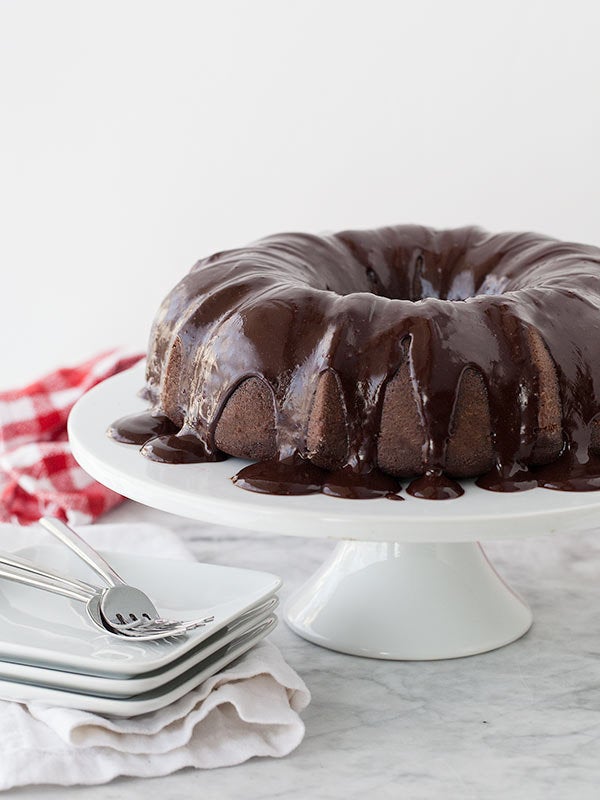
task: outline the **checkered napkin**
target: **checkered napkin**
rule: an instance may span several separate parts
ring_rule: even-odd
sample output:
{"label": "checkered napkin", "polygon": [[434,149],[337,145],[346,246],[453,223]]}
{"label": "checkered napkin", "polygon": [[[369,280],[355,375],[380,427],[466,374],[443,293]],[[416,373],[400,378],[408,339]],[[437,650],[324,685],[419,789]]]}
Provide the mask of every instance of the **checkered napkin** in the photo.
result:
{"label": "checkered napkin", "polygon": [[88,390],[105,379],[134,365],[143,356],[129,354],[119,350],[112,350],[95,357],[76,367],[59,369],[24,388],[0,393],[0,521],[27,524],[35,521],[45,514],[59,517],[71,523],[89,523],[120,502],[124,498],[95,481],[80,468],[71,453],[66,428],[68,415],[75,402]]}

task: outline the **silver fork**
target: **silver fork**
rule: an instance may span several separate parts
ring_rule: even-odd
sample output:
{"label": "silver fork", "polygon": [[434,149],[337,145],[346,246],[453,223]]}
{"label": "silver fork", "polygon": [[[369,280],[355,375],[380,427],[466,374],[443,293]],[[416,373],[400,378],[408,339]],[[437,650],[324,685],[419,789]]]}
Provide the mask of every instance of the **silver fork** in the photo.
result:
{"label": "silver fork", "polygon": [[[85,603],[88,615],[94,624],[105,632],[120,637],[124,636],[121,632],[108,627],[99,613],[99,605],[103,590],[85,582],[74,579],[69,579],[47,570],[43,569],[32,563],[12,555],[0,554],[0,577],[35,588],[65,596]],[[150,623],[128,632],[128,636],[144,641],[169,638],[187,633],[186,627],[173,625],[169,627],[161,624],[154,627]]]}
{"label": "silver fork", "polygon": [[70,549],[98,574],[108,585],[108,589],[104,590],[100,602],[100,612],[106,623],[113,629],[124,635],[133,635],[148,628],[168,630],[177,630],[180,634],[213,622],[214,617],[210,616],[187,622],[162,618],[152,602],[144,592],[130,585],[107,563],[105,559],[74,531],[60,520],[43,516],[39,521],[42,526]]}

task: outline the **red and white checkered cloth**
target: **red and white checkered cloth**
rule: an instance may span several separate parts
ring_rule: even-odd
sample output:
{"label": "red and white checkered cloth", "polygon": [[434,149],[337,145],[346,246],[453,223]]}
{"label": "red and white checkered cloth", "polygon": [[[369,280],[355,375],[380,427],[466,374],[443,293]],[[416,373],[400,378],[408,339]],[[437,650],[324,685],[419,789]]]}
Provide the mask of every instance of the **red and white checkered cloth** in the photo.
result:
{"label": "red and white checkered cloth", "polygon": [[76,367],[59,369],[22,389],[0,393],[0,522],[10,521],[25,524],[34,522],[45,514],[59,517],[73,524],[90,522],[123,500],[121,496],[98,483],[80,468],[72,455],[67,437],[67,419],[72,406],[86,391],[107,378],[134,365],[143,356],[128,354],[118,349],[101,354]]}

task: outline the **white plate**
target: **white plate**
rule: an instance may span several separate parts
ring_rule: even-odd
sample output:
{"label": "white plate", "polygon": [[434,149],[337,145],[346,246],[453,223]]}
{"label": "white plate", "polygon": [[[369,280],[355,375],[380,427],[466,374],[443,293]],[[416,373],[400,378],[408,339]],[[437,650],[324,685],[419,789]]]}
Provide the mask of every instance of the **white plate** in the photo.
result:
{"label": "white plate", "polygon": [[78,401],[69,418],[69,436],[74,456],[86,471],[103,484],[128,497],[155,508],[195,519],[253,530],[300,536],[399,542],[452,542],[509,538],[596,527],[600,508],[600,492],[564,492],[541,489],[517,493],[499,493],[482,490],[471,481],[462,482],[466,494],[457,499],[445,501],[422,500],[403,493],[404,502],[391,502],[385,499],[346,500],[318,494],[292,497],[261,494],[243,490],[233,485],[230,478],[248,462],[232,459],[216,463],[175,465],[152,462],[140,455],[138,447],[116,443],[107,437],[105,431],[118,417],[143,410],[148,405],[136,395],[144,383],[144,363],[100,383]]}
{"label": "white plate", "polygon": [[273,615],[279,600],[274,596],[211,636],[191,651],[163,669],[157,670],[135,677],[122,679],[105,676],[89,675],[11,662],[0,661],[0,680],[18,681],[36,685],[111,697],[129,697],[155,689],[175,679],[196,665],[201,668],[204,661],[219,650],[245,634],[252,634],[264,620]]}
{"label": "white plate", "polygon": [[174,702],[199,685],[204,681],[243,654],[273,630],[277,623],[277,617],[270,617],[259,626],[257,631],[240,636],[205,660],[202,664],[193,667],[174,680],[162,686],[132,697],[122,698],[105,697],[50,688],[37,685],[4,680],[0,680],[0,699],[21,702],[38,702],[53,706],[75,708],[106,715],[131,717],[158,710]]}
{"label": "white plate", "polygon": [[[196,648],[204,641],[245,612],[273,595],[282,583],[277,576],[262,572],[193,562],[103,553],[127,581],[147,592],[163,616],[178,619],[192,619],[214,614],[214,622],[175,639],[140,642],[104,634],[88,619],[83,603],[7,581],[0,581],[0,659],[76,672],[120,678],[134,677],[163,668]],[[57,545],[32,548],[21,551],[27,558],[64,574],[96,582],[89,568],[66,548]]]}

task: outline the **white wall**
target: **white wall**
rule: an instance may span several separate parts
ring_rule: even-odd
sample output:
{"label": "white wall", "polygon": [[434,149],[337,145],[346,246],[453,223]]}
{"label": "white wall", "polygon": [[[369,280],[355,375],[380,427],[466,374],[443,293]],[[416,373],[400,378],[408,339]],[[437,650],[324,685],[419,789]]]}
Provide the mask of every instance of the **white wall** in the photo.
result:
{"label": "white wall", "polygon": [[150,321],[163,295],[199,256],[284,229],[317,231],[405,222],[448,226],[476,223],[494,230],[529,229],[600,245],[600,85],[599,6],[596,0],[471,2],[317,1],[192,2],[0,0],[0,340],[2,344],[0,386],[14,385],[60,363],[75,361],[119,342],[144,349]]}

